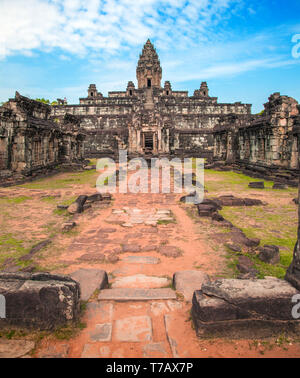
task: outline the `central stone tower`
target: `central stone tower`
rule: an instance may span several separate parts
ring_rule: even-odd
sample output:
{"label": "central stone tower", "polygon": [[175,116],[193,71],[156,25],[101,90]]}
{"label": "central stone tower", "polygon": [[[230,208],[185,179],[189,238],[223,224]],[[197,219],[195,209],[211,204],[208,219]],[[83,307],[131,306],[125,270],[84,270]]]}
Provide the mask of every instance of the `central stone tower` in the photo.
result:
{"label": "central stone tower", "polygon": [[136,72],[138,84],[138,89],[151,88],[155,87],[157,88],[161,88],[161,83],[162,71],[158,57],[155,49],[149,39],[148,39],[142,50],[142,54],[140,54]]}

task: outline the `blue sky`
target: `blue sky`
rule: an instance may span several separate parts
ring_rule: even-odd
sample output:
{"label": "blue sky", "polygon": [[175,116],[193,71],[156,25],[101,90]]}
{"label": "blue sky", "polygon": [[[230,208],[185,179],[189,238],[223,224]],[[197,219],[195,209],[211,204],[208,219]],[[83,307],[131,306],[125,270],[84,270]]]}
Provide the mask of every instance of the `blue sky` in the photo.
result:
{"label": "blue sky", "polygon": [[165,80],[170,80],[173,90],[189,90],[190,96],[200,85],[201,81],[207,81],[211,95],[219,98],[219,102],[231,102],[240,101],[253,104],[253,113],[259,112],[271,93],[280,92],[300,100],[300,0],[164,0],[0,0],[0,102],[14,96],[15,90],[32,98],[43,97],[51,100],[66,97],[69,103],[78,103],[78,97],[86,97],[88,84],[95,83],[105,97],[110,90],[125,90],[128,80],[136,81],[136,64],[144,43],[149,37],[158,51],[163,71],[162,85]]}

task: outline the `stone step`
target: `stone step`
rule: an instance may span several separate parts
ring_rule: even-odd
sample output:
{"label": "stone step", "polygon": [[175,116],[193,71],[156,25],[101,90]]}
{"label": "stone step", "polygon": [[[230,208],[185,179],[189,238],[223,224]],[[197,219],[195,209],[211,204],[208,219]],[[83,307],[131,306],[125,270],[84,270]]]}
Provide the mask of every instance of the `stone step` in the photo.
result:
{"label": "stone step", "polygon": [[94,269],[82,269],[82,268],[70,274],[71,278],[72,278],[80,284],[81,294],[81,300],[87,301],[95,291],[97,289],[102,289],[108,287],[108,279],[107,274],[104,270]]}
{"label": "stone step", "polygon": [[150,256],[128,256],[124,258],[121,261],[128,263],[135,264],[157,264],[161,261],[158,258]]}
{"label": "stone step", "polygon": [[149,276],[142,274],[136,274],[130,276],[120,277],[115,279],[111,286],[113,288],[141,288],[145,289],[152,288],[162,288],[167,286],[171,284],[171,280],[165,277]]}
{"label": "stone step", "polygon": [[169,288],[150,289],[132,288],[117,288],[113,289],[107,289],[101,290],[97,300],[103,300],[126,301],[138,301],[159,300],[163,300],[176,299],[176,292]]}

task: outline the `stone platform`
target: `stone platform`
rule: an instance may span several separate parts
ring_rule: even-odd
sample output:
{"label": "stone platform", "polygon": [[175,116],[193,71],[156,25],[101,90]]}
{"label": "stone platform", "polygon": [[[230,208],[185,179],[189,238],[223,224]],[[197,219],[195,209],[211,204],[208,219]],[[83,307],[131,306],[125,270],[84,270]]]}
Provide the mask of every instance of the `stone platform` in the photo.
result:
{"label": "stone platform", "polygon": [[259,338],[270,337],[284,332],[293,333],[299,332],[300,328],[300,321],[293,319],[292,310],[295,305],[292,301],[293,296],[300,293],[287,282],[273,277],[259,280],[257,279],[248,280],[232,279],[224,279],[202,284],[202,289],[194,292],[192,304],[192,316],[197,334],[200,338],[211,337],[252,338]]}
{"label": "stone platform", "polygon": [[78,283],[68,276],[60,275],[53,275],[46,273],[0,273],[0,293],[5,299],[5,318],[0,318],[0,328],[9,326],[13,326],[27,328],[53,329],[58,326],[62,326],[71,321],[78,320],[80,309],[80,288]]}

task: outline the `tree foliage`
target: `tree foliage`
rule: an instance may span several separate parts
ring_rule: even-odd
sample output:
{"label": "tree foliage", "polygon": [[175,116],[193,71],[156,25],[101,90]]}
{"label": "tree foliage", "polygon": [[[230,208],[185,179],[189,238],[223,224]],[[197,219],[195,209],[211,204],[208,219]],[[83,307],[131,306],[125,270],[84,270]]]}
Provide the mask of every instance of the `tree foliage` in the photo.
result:
{"label": "tree foliage", "polygon": [[50,103],[50,100],[42,98],[36,98],[35,101],[37,101],[50,105],[58,105],[58,102],[55,100]]}
{"label": "tree foliage", "polygon": [[35,101],[37,101],[41,102],[45,104],[50,104],[50,101],[48,99],[40,98],[36,98]]}

